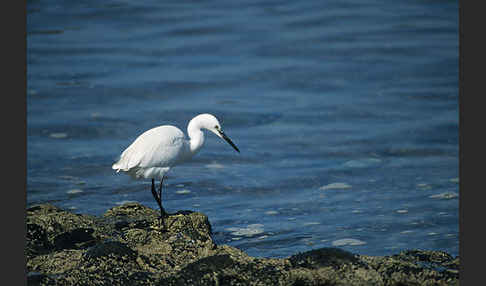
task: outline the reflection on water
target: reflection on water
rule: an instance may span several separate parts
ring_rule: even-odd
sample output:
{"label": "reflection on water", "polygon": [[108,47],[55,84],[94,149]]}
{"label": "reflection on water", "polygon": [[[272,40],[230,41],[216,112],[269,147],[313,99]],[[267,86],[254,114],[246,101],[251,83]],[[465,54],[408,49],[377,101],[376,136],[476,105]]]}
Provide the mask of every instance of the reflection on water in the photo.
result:
{"label": "reflection on water", "polygon": [[336,246],[362,254],[387,255],[408,248],[445,250],[453,255],[458,255],[458,6],[456,2],[309,1],[301,2],[273,1],[107,1],[53,1],[37,0],[27,2],[27,54],[28,204],[47,202],[82,213],[99,214],[123,202],[134,201],[156,208],[150,190],[150,181],[133,181],[127,176],[113,173],[111,166],[120,152],[145,130],[161,124],[173,124],[185,131],[187,122],[198,113],[210,112],[216,115],[242,153],[238,154],[209,133],[204,148],[190,163],[173,168],[167,180],[164,206],[169,212],[188,208],[209,215],[217,242],[239,247],[252,255],[280,257],[319,247]]}

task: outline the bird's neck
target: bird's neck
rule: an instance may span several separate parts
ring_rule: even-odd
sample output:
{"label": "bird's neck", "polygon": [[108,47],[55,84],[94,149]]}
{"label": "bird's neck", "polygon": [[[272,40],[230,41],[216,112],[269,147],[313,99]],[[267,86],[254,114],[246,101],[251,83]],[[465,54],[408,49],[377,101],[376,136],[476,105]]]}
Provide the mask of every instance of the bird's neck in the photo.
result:
{"label": "bird's neck", "polygon": [[190,139],[189,141],[190,145],[190,151],[192,155],[196,154],[204,144],[204,134],[199,126],[192,119],[189,124],[187,129],[188,135]]}
{"label": "bird's neck", "polygon": [[194,136],[190,136],[190,150],[193,155],[197,153],[203,145],[204,141],[204,134],[200,129],[197,133],[199,134],[191,134]]}

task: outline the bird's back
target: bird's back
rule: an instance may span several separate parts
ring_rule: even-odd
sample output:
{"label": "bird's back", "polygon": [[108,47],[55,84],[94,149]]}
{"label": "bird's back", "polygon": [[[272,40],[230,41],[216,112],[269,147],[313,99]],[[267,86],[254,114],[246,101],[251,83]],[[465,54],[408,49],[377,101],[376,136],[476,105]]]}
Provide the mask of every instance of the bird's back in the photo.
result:
{"label": "bird's back", "polygon": [[174,126],[164,125],[148,130],[135,139],[135,140],[121,155],[119,161],[113,164],[112,168],[118,171],[122,170],[127,172],[135,178],[145,177],[143,178],[159,178],[174,165],[183,161],[186,155],[187,144],[183,132]]}

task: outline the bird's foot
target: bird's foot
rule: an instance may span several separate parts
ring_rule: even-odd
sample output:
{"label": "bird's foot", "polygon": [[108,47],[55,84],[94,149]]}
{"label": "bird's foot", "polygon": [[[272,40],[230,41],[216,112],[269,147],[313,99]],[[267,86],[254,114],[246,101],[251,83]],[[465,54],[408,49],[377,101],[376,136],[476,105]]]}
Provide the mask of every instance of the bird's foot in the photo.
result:
{"label": "bird's foot", "polygon": [[168,219],[168,215],[165,211],[161,211],[161,213],[159,217],[158,216],[159,224],[159,228],[160,228],[162,232],[164,232],[168,231],[168,230],[166,222],[167,217]]}

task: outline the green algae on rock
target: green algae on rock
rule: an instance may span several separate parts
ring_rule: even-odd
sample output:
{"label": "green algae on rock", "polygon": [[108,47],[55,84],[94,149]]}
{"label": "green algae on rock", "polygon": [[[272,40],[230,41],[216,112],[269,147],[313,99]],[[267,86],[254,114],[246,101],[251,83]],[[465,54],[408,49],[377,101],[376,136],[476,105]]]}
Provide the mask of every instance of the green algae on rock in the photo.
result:
{"label": "green algae on rock", "polygon": [[110,209],[101,217],[75,214],[48,204],[38,205],[27,209],[27,241],[25,253],[27,257],[28,285],[459,285],[459,257],[454,258],[445,252],[435,251],[409,250],[392,256],[378,257],[358,255],[336,248],[322,248],[296,254],[287,258],[255,258],[236,248],[226,245],[216,245],[211,238],[211,226],[206,215],[198,212],[181,211],[166,218],[166,230],[162,231],[158,218],[159,212],[137,203],[128,203]]}

